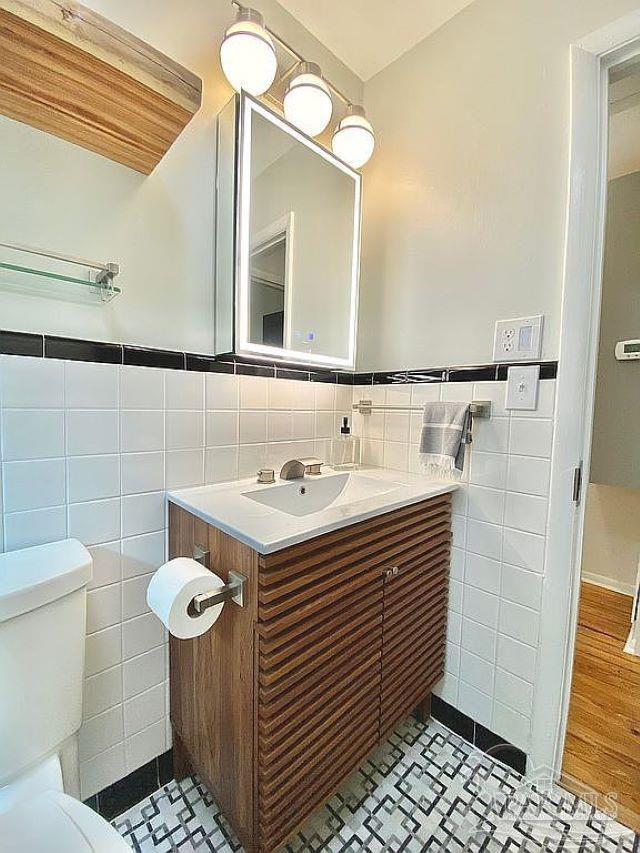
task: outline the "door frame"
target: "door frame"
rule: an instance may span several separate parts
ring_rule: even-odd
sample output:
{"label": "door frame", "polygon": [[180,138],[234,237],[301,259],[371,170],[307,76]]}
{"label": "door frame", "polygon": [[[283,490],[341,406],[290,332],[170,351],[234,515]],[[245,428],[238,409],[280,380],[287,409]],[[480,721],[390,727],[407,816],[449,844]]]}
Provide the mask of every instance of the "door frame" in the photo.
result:
{"label": "door frame", "polygon": [[546,770],[559,778],[567,724],[576,635],[585,508],[584,493],[578,506],[572,500],[574,469],[583,462],[583,484],[588,484],[597,362],[607,186],[608,122],[608,74],[611,67],[640,54],[640,8],[570,46],[570,133],[560,345],[545,568],[529,771]]}
{"label": "door frame", "polygon": [[293,275],[295,228],[295,212],[291,210],[253,235],[250,248],[250,257],[257,250],[264,248],[268,243],[273,242],[280,236],[284,234],[285,244],[284,299],[284,332],[283,347],[291,350],[293,322]]}

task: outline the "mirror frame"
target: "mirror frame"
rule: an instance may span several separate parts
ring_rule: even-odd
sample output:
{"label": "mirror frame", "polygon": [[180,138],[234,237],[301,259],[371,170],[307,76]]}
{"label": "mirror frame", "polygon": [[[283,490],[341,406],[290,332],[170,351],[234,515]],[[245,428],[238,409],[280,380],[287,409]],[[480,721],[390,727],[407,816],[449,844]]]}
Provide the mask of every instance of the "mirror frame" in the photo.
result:
{"label": "mirror frame", "polygon": [[[235,341],[237,354],[272,361],[282,361],[328,368],[355,369],[360,257],[361,225],[361,175],[260,102],[243,92],[240,97],[237,157],[237,189],[235,217]],[[353,180],[354,192],[354,212],[352,242],[351,287],[348,351],[347,357],[343,358],[254,343],[249,340],[249,310],[251,235],[250,231],[251,185],[251,145],[252,117],[258,114],[339,169]]]}

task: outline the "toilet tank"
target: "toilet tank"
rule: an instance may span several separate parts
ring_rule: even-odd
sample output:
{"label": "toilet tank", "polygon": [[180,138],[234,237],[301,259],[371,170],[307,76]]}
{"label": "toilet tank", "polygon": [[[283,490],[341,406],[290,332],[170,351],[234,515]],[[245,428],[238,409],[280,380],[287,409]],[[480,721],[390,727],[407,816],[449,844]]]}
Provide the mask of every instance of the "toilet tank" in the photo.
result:
{"label": "toilet tank", "polygon": [[79,541],[70,539],[0,555],[0,787],[43,758],[79,729],[82,717],[82,697],[86,612],[86,587],[91,575],[91,555]]}

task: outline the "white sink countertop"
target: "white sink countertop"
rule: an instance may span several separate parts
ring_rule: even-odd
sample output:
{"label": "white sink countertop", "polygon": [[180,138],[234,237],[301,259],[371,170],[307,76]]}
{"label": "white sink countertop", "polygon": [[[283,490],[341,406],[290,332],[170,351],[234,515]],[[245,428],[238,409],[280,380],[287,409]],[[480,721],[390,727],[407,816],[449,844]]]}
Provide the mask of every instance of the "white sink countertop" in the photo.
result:
{"label": "white sink countertop", "polygon": [[320,475],[285,481],[277,479],[275,484],[257,484],[254,478],[167,492],[168,500],[246,544],[261,554],[268,554],[323,534],[457,489],[458,483],[444,480],[435,481],[419,475],[377,468],[362,468],[352,471],[334,471],[329,468]]}

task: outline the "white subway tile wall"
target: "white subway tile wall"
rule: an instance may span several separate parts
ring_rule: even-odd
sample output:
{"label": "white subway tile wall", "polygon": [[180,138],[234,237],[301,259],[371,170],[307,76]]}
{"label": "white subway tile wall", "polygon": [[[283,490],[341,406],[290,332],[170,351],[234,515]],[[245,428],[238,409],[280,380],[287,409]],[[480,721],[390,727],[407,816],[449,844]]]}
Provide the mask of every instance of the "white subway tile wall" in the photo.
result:
{"label": "white subway tile wall", "polygon": [[[359,386],[354,387],[354,400],[365,398],[381,403],[420,406],[426,401],[441,400],[453,401],[492,400],[492,418],[474,421],[473,444],[468,447],[462,483],[453,500],[453,540],[446,665],[446,675],[436,690],[442,698],[526,752],[530,748],[532,698],[534,689],[546,540],[551,453],[555,399],[555,380],[543,380],[535,412],[510,412],[504,408],[505,382]],[[362,437],[363,462],[419,473],[420,414],[376,413],[356,417],[353,431]]]}
{"label": "white subway tile wall", "polygon": [[[168,660],[166,631],[146,606],[146,589],[152,573],[166,558],[165,490],[252,476],[262,465],[280,466],[287,458],[313,454],[328,460],[329,442],[342,415],[351,414],[352,387],[331,384],[7,356],[0,356],[0,424],[1,496],[0,550],[11,550],[74,536],[87,545],[94,559],[93,576],[88,593],[84,717],[80,738],[82,795],[85,799],[171,747],[168,719]],[[540,476],[524,470],[515,476]]]}
{"label": "white subway tile wall", "polygon": [[[503,408],[505,383],[355,387],[284,380],[1,356],[0,361],[0,413],[1,507],[0,549],[11,550],[75,535],[93,553],[94,571],[88,594],[84,720],[80,738],[82,796],[87,797],[169,748],[167,634],[146,606],[146,588],[153,571],[166,559],[165,490],[252,476],[261,465],[279,466],[289,457],[314,454],[328,459],[329,442],[354,399],[365,397],[393,405],[421,405],[428,400],[492,399],[494,412],[490,421],[477,420],[460,491],[454,497],[453,538],[446,674],[437,691],[444,699],[523,749],[528,750],[544,565],[555,381],[543,380],[536,412],[510,413]],[[362,437],[363,462],[419,473],[420,414],[380,412],[354,418],[354,433]]]}

